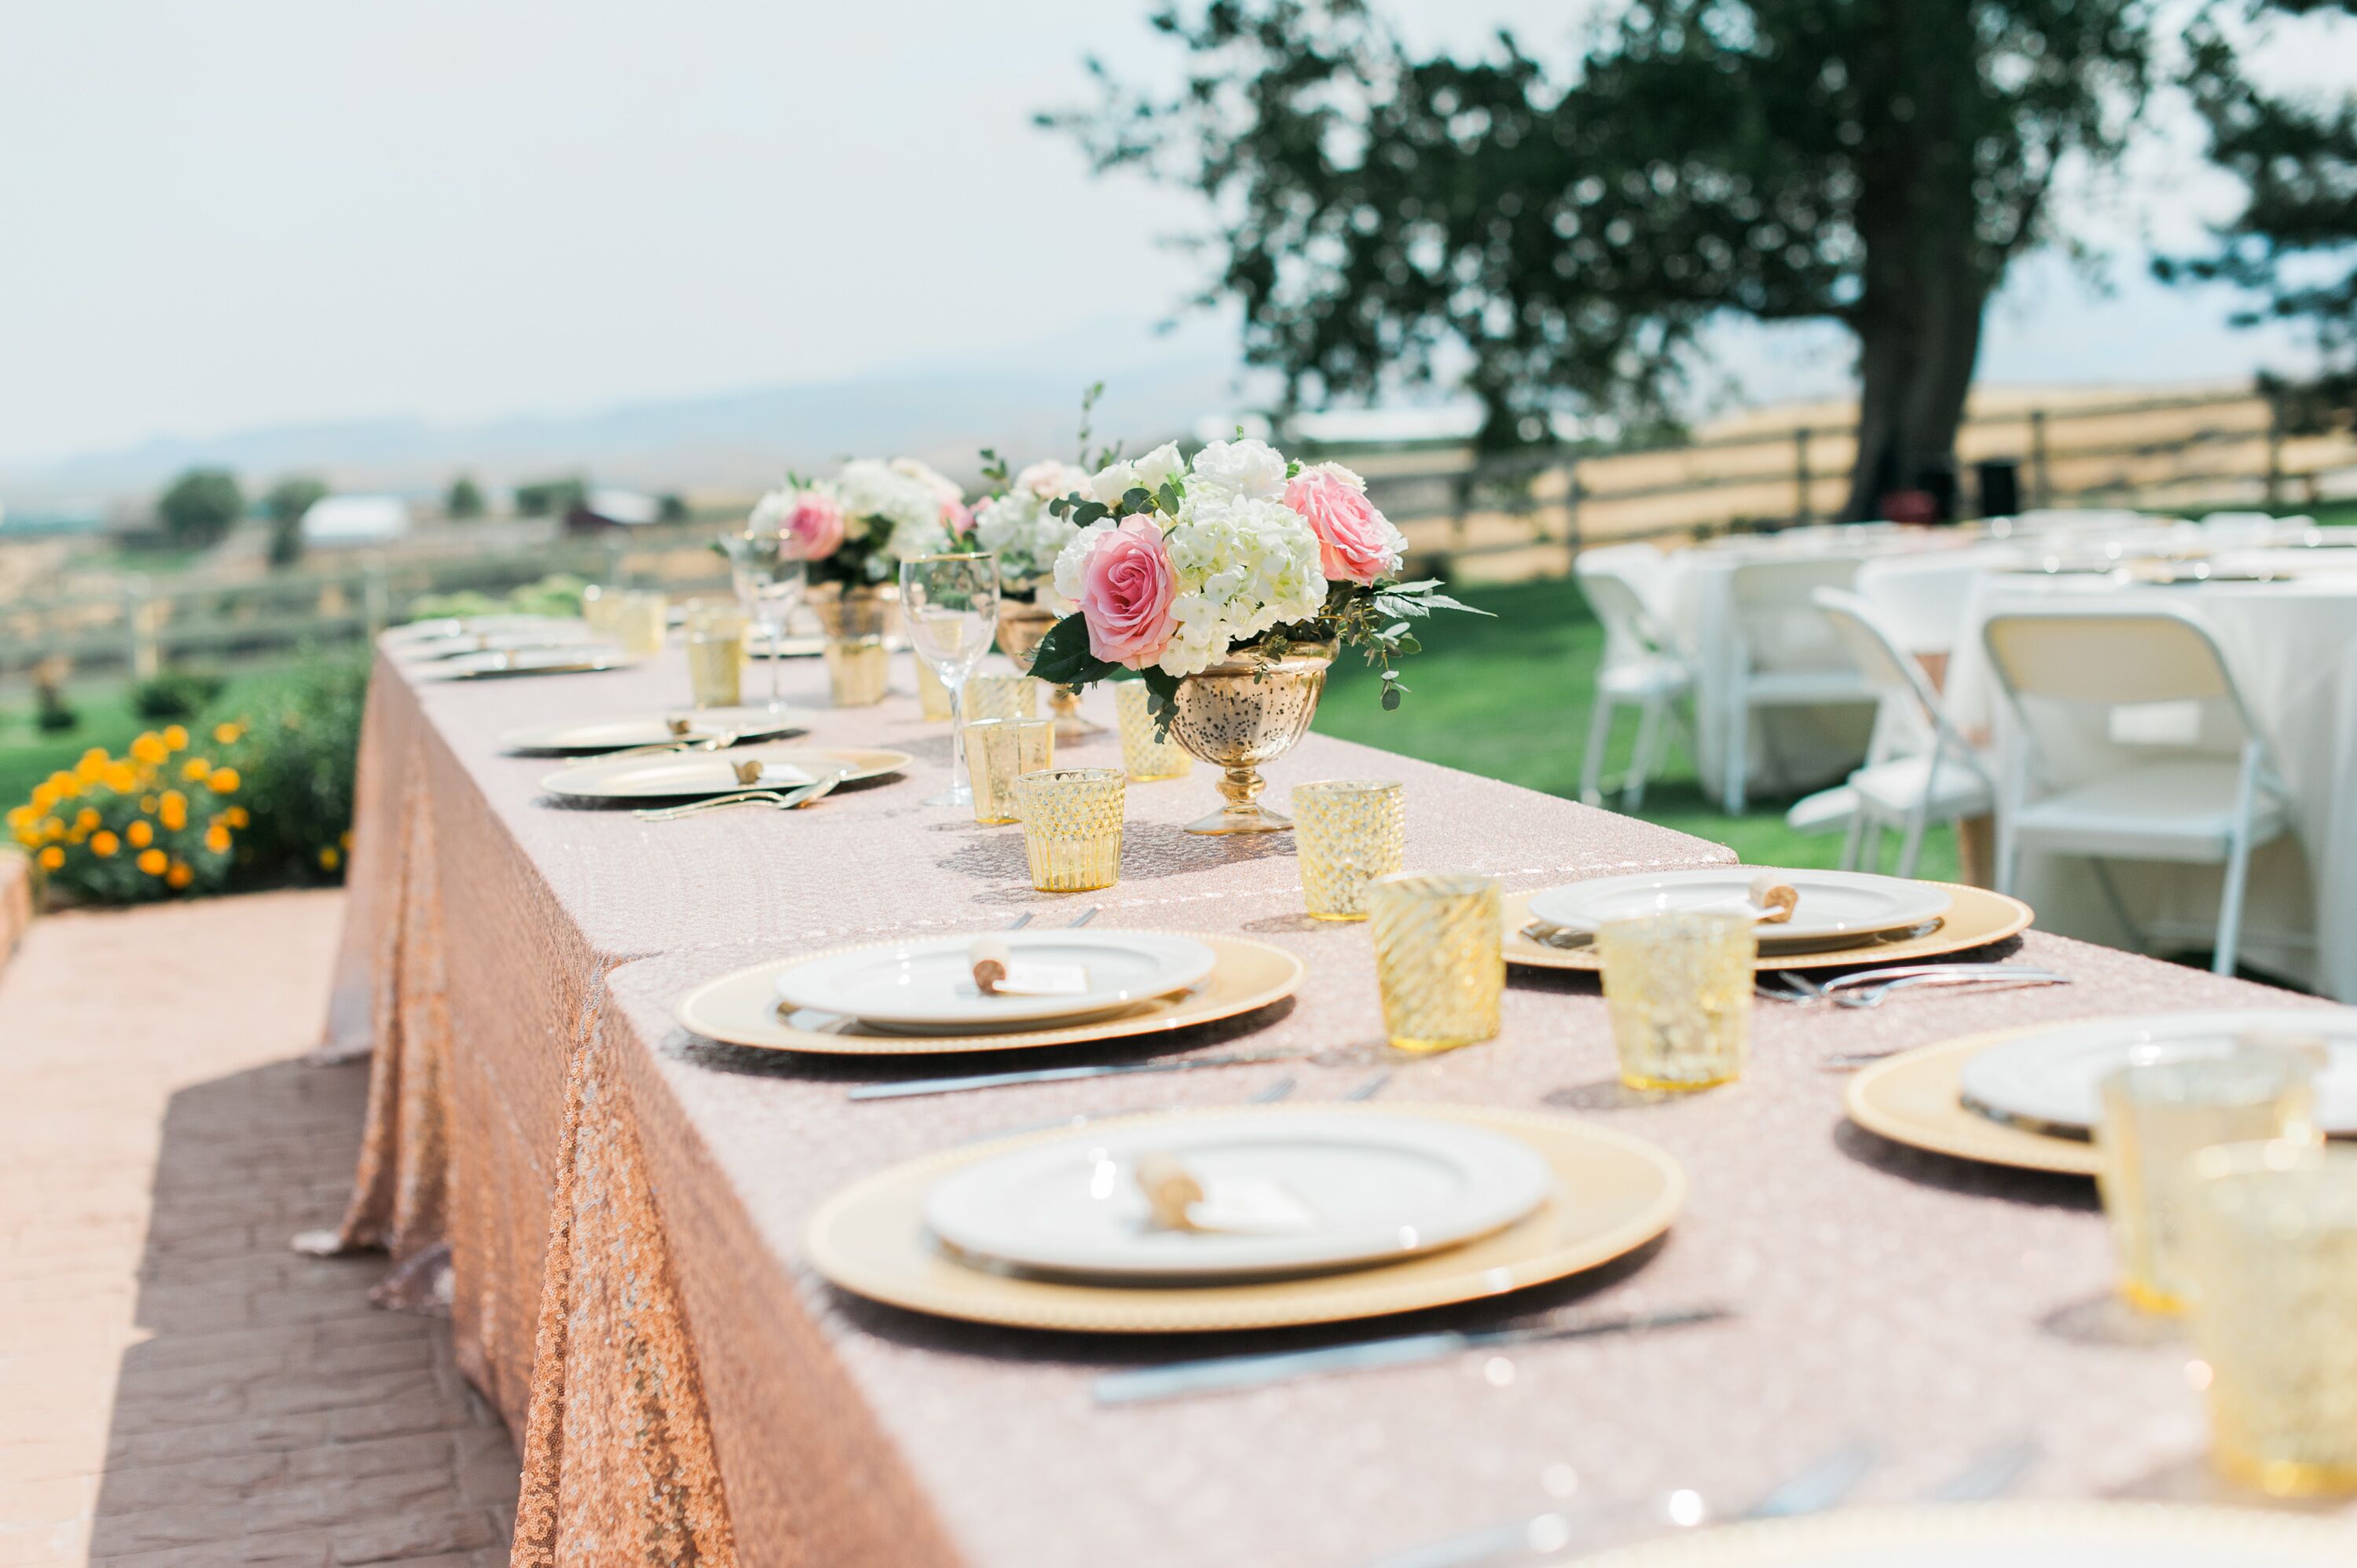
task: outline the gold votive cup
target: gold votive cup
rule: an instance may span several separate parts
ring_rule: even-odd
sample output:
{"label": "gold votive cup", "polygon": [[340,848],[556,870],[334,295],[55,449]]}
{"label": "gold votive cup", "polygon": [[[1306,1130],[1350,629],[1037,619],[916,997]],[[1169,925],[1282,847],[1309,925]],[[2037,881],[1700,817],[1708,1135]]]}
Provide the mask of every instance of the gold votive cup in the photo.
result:
{"label": "gold votive cup", "polygon": [[964,690],[964,715],[969,721],[994,718],[1026,718],[1037,716],[1040,682],[1028,676],[990,673],[971,676]]}
{"label": "gold votive cup", "polygon": [[985,825],[1019,822],[1014,781],[1023,775],[1046,769],[1053,766],[1053,723],[1042,718],[975,720],[963,726],[966,757],[971,775],[975,822]]}
{"label": "gold votive cup", "polygon": [[1404,860],[1405,826],[1403,785],[1394,780],[1324,780],[1296,786],[1289,796],[1306,908],[1311,918],[1333,920],[1366,919],[1364,890],[1372,879],[1400,872]]}
{"label": "gold votive cup", "polygon": [[1387,1036],[1395,1048],[1415,1053],[1446,1050],[1491,1038],[1498,1033],[1504,976],[1501,898],[1494,880],[1470,875],[1399,874],[1375,879],[1363,891],[1377,961],[1378,981]]}
{"label": "gold votive cup", "polygon": [[609,632],[627,658],[634,660],[650,659],[661,653],[664,645],[668,603],[665,594],[646,590],[630,590],[619,595]]}
{"label": "gold votive cup", "polygon": [[948,688],[931,664],[923,658],[911,653],[916,671],[917,692],[920,699],[921,718],[927,722],[946,722],[952,717],[952,707]]}
{"label": "gold votive cup", "polygon": [[2108,1075],[2101,1085],[2102,1113],[2094,1139],[2100,1158],[2098,1187],[2119,1255],[2122,1292],[2136,1307],[2170,1315],[2184,1311],[2190,1291],[2185,1232],[2191,1191],[2193,1156],[2211,1146],[2255,1141],[2312,1139],[2313,1070],[2309,1063],[2287,1050],[2255,1049],[2126,1066]]}
{"label": "gold votive cup", "polygon": [[1113,886],[1118,879],[1125,789],[1123,770],[1105,768],[1052,768],[1020,774],[1015,781],[1016,808],[1022,822],[1033,888],[1049,892],[1085,891]]}
{"label": "gold votive cup", "polygon": [[823,653],[834,707],[872,706],[882,701],[889,685],[890,656],[882,635],[826,639]]}
{"label": "gold votive cup", "polygon": [[745,656],[745,618],[735,607],[696,601],[690,603],[685,630],[685,644],[693,705],[697,709],[737,706],[741,703],[741,684]]}
{"label": "gold votive cup", "polygon": [[2207,1374],[2215,1465],[2225,1474],[2280,1498],[2357,1493],[2357,1150],[2298,1139],[2206,1148],[2193,1158],[2186,1230],[2190,1327]]}
{"label": "gold votive cup", "polygon": [[1156,725],[1149,708],[1149,690],[1142,681],[1122,681],[1113,682],[1125,768],[1133,782],[1185,777],[1191,771],[1193,757],[1174,739],[1156,739]]}
{"label": "gold votive cup", "polygon": [[620,590],[611,586],[591,584],[582,589],[582,618],[593,634],[601,639],[612,639],[616,633],[617,613],[619,605]]}
{"label": "gold votive cup", "polygon": [[1634,1089],[1661,1091],[1697,1090],[1735,1080],[1745,1068],[1755,977],[1756,933],[1753,918],[1738,914],[1670,911],[1602,924],[1594,937],[1622,1084]]}

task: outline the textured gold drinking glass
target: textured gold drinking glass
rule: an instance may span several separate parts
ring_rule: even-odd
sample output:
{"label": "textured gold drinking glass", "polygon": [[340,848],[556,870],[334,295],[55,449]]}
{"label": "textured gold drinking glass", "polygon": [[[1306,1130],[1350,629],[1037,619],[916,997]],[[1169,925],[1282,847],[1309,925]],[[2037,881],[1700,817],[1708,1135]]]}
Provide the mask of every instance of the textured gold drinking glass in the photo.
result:
{"label": "textured gold drinking glass", "polygon": [[996,824],[1019,821],[1014,785],[1018,777],[1053,767],[1053,723],[1044,718],[974,720],[964,726],[967,758],[973,782],[974,821],[982,824]]}
{"label": "textured gold drinking glass", "polygon": [[2313,1068],[2292,1052],[2259,1048],[2223,1055],[2133,1064],[2109,1074],[2102,1084],[2102,1115],[2094,1137],[2101,1161],[2097,1183],[2121,1261],[2123,1294],[2142,1310],[2159,1313],[2183,1312],[2190,1291],[2184,1227],[2190,1193],[2192,1155],[2212,1145],[2283,1138],[2312,1140]]}
{"label": "textured gold drinking glass", "polygon": [[1113,682],[1122,748],[1126,770],[1133,782],[1184,777],[1191,771],[1192,757],[1174,739],[1156,739],[1156,726],[1149,711],[1148,690],[1142,681],[1122,681]]}
{"label": "textured gold drinking glass", "polygon": [[1290,798],[1307,913],[1318,919],[1352,920],[1367,918],[1363,890],[1372,879],[1400,872],[1404,858],[1404,786],[1394,780],[1325,780],[1294,787]]}
{"label": "textured gold drinking glass", "polygon": [[915,657],[917,689],[920,703],[920,717],[927,722],[943,722],[952,718],[952,707],[948,688],[931,664],[921,657]]}
{"label": "textured gold drinking glass", "polygon": [[1602,924],[1594,937],[1622,1084],[1639,1090],[1681,1091],[1705,1089],[1738,1079],[1745,1065],[1755,977],[1756,931],[1752,918],[1741,914],[1670,911]]}
{"label": "textured gold drinking glass", "polygon": [[1415,1052],[1437,1052],[1486,1040],[1498,1034],[1504,976],[1501,898],[1494,880],[1471,875],[1394,874],[1372,881],[1364,891],[1376,957],[1378,981],[1387,1034],[1394,1048]]}
{"label": "textured gold drinking glass", "polygon": [[2208,1375],[2215,1465],[2227,1474],[2280,1497],[2357,1492],[2357,1151],[2303,1139],[2209,1147],[2193,1158],[2187,1228],[2190,1327]]}
{"label": "textured gold drinking glass", "polygon": [[1023,824],[1032,884],[1036,890],[1052,892],[1082,891],[1112,886],[1118,879],[1126,778],[1121,770],[1106,768],[1051,768],[1018,775],[1015,786],[1017,807]]}
{"label": "textured gold drinking glass", "polygon": [[610,639],[616,632],[616,614],[619,602],[619,589],[592,583],[582,589],[582,618],[595,637]]}
{"label": "textured gold drinking glass", "polygon": [[665,640],[668,601],[662,593],[644,590],[631,590],[622,594],[616,607],[612,633],[626,657],[635,660],[650,659],[661,653]]}
{"label": "textured gold drinking glass", "polygon": [[737,706],[741,701],[741,681],[745,653],[745,618],[733,604],[716,605],[695,600],[689,607],[685,641],[693,704],[697,709]]}
{"label": "textured gold drinking glass", "polygon": [[829,676],[831,703],[837,707],[872,706],[881,701],[888,686],[890,657],[881,632],[871,636],[827,639],[823,654]]}
{"label": "textured gold drinking glass", "polygon": [[1036,716],[1040,683],[1028,675],[976,674],[968,681],[965,696],[965,714],[969,719],[997,718],[1025,718]]}

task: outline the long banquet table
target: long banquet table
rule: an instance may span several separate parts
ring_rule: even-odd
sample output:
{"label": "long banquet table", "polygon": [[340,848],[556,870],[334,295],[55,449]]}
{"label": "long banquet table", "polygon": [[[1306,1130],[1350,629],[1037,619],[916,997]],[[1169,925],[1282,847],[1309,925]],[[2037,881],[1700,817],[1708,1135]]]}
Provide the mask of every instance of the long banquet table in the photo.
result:
{"label": "long banquet table", "polygon": [[[2026,1494],[2202,1495],[2203,1426],[2179,1342],[2125,1331],[2107,1305],[2111,1264],[2090,1184],[1915,1155],[1846,1126],[1825,1056],[2093,1013],[2314,1002],[2034,932],[2021,949],[2077,983],[1966,999],[1920,993],[1854,1014],[1760,1005],[1751,1072],[1737,1086],[1662,1103],[1619,1090],[1600,998],[1585,978],[1516,974],[1498,1041],[1425,1060],[1386,1059],[1365,929],[1304,919],[1288,843],[1186,836],[1211,777],[1132,787],[1121,884],[1059,899],[1028,889],[1018,832],[918,804],[944,779],[947,737],[903,695],[870,711],[827,711],[815,660],[790,668],[795,692],[817,705],[810,742],[896,746],[919,757],[906,778],[789,814],[750,808],[662,824],[555,805],[537,788],[552,761],[501,755],[495,737],[511,725],[665,708],[687,684],[676,652],[633,671],[482,683],[446,683],[381,658],[366,716],[351,892],[328,1042],[373,1049],[370,1118],[343,1244],[392,1251],[385,1301],[453,1312],[463,1367],[518,1433],[525,1470],[516,1562],[1028,1567],[1233,1563],[1345,1568],[1424,1540],[1545,1508],[1596,1501],[1595,1540],[1662,1526],[1640,1503],[1675,1487],[1737,1503],[1853,1435],[1881,1448],[1862,1498],[1915,1496],[1988,1445],[2032,1433],[2045,1446]],[[1232,1103],[1288,1075],[1301,1101],[1340,1095],[1390,1068],[1379,1102],[1460,1101],[1570,1111],[1659,1142],[1690,1176],[1687,1208],[1664,1240],[1592,1274],[1480,1305],[1329,1330],[1118,1341],[938,1321],[841,1294],[807,1268],[799,1231],[819,1201],[864,1174],[996,1130],[1081,1111]],[[1292,1004],[1176,1048],[1243,1039],[1295,1059],[1177,1075],[851,1103],[847,1083],[941,1071],[940,1063],[828,1063],[717,1047],[687,1036],[670,1012],[686,987],[759,960],[871,937],[1000,924],[1028,908],[1046,925],[1094,904],[1103,923],[1249,933],[1301,953],[1309,976]],[[1516,889],[1609,873],[1724,862],[1720,846],[1509,786],[1315,736],[1268,771],[1275,783],[1369,773],[1406,781],[1411,865],[1486,870]],[[1194,1355],[1712,1301],[1736,1308],[1730,1319],[1151,1406],[1097,1408],[1093,1373]],[[1115,762],[1109,735],[1065,755]]]}

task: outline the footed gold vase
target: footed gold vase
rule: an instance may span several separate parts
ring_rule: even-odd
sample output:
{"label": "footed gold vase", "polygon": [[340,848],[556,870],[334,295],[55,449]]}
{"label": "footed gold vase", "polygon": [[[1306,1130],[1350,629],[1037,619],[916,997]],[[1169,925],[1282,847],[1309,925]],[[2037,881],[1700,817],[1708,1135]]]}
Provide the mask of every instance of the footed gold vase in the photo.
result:
{"label": "footed gold vase", "polygon": [[1218,786],[1227,803],[1219,811],[1188,826],[1188,832],[1208,834],[1259,833],[1291,830],[1292,821],[1257,803],[1265,786],[1256,767],[1286,753],[1308,729],[1338,648],[1332,643],[1294,643],[1285,658],[1271,660],[1243,651],[1179,681],[1171,735],[1189,754],[1225,771]]}
{"label": "footed gold vase", "polygon": [[[1039,605],[1002,599],[998,610],[997,640],[999,648],[1022,673],[1028,673],[1039,644],[1060,618]],[[1079,712],[1080,695],[1074,689],[1061,685],[1049,688],[1049,703],[1057,742],[1067,743],[1103,732],[1105,727],[1092,722]]]}

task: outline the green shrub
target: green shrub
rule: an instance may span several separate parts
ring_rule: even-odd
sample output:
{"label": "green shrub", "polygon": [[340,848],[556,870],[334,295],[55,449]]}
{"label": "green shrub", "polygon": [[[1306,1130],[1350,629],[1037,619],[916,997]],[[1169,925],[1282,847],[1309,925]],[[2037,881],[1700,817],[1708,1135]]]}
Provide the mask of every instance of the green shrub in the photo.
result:
{"label": "green shrub", "polygon": [[288,566],[299,562],[303,553],[302,521],[310,507],[328,494],[328,485],[314,477],[301,476],[282,479],[268,494],[263,505],[272,526],[268,556],[272,566]]}
{"label": "green shrub", "polygon": [[191,469],[182,474],[159,498],[156,511],[164,530],[174,543],[190,546],[209,545],[221,540],[242,514],[245,499],[234,475],[224,469]]}
{"label": "green shrub", "polygon": [[480,516],[485,511],[485,500],[481,489],[471,477],[463,475],[454,480],[448,490],[446,502],[447,515],[453,520],[466,520]]}
{"label": "green shrub", "polygon": [[130,693],[133,710],[140,718],[156,722],[188,719],[199,714],[220,696],[227,682],[218,673],[191,670],[167,670],[136,683]]}
{"label": "green shrub", "polygon": [[370,666],[364,652],[316,656],[271,688],[246,693],[232,693],[213,713],[218,723],[246,725],[238,747],[242,780],[240,797],[252,820],[238,837],[231,879],[233,886],[256,887],[339,881],[350,845],[357,751]]}

